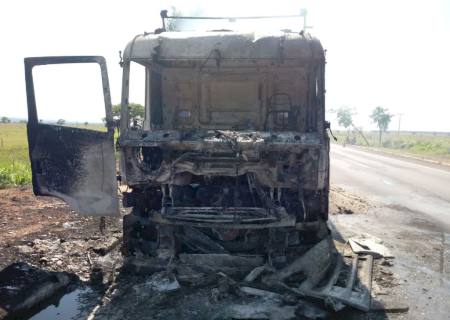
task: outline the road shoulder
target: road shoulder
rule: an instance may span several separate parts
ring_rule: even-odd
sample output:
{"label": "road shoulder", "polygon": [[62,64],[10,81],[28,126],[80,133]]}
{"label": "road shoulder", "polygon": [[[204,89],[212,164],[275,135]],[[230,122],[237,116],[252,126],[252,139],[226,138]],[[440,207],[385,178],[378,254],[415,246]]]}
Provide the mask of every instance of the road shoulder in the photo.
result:
{"label": "road shoulder", "polygon": [[395,277],[393,281],[375,281],[386,285],[374,290],[375,295],[392,299],[398,298],[404,300],[409,306],[409,314],[389,315],[389,319],[446,319],[450,311],[450,305],[448,301],[448,292],[450,292],[450,235],[438,224],[431,222],[424,217],[416,213],[407,212],[386,206],[380,203],[372,202],[366,213],[340,214],[331,216],[330,223],[334,233],[343,239],[364,235],[379,239],[395,255],[394,264],[391,269]]}

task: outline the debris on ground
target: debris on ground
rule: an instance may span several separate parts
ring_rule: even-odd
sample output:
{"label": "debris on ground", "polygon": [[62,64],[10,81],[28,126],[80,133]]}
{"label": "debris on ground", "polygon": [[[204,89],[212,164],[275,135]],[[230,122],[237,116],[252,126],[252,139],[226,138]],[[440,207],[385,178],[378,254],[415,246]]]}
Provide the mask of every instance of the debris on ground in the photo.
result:
{"label": "debris on ground", "polygon": [[[262,255],[232,255],[205,234],[187,230],[184,235],[196,253],[185,253],[168,260],[157,257],[132,256],[124,259],[119,249],[121,241],[120,221],[107,220],[103,235],[98,228],[98,219],[84,220],[61,206],[60,213],[67,221],[60,219],[50,209],[45,216],[45,223],[31,233],[15,238],[10,234],[0,238],[0,246],[6,253],[2,262],[14,260],[26,261],[44,272],[65,270],[85,281],[107,288],[100,303],[92,311],[90,319],[124,319],[143,318],[151,312],[153,319],[173,319],[177,318],[190,319],[231,319],[294,319],[298,318],[315,319],[327,319],[335,312],[352,307],[366,311],[371,287],[373,296],[369,309],[403,313],[407,308],[406,304],[390,302],[388,289],[399,284],[393,272],[391,255],[384,253],[385,258],[375,254],[372,264],[372,256],[361,251],[357,255],[349,244],[332,241],[330,237],[302,249],[300,255],[287,260],[282,266]],[[353,238],[360,245],[362,236]],[[52,226],[46,221],[58,221]],[[368,235],[363,239],[372,239]]]}
{"label": "debris on ground", "polygon": [[360,237],[358,238],[351,238],[348,240],[351,247],[354,253],[359,254],[367,254],[371,255],[375,258],[393,258],[392,254],[388,248],[382,244],[382,241],[373,237]]}
{"label": "debris on ground", "polygon": [[331,238],[327,237],[291,263],[280,270],[263,278],[263,283],[270,285],[276,285],[295,274],[303,274],[305,278],[300,287],[309,289],[317,285],[329,271],[332,261],[336,259],[332,257],[333,251]]}
{"label": "debris on ground", "polygon": [[370,309],[371,301],[372,279],[372,274],[373,258],[369,255],[367,256],[353,255],[351,259],[350,270],[351,271],[346,274],[347,278],[343,283],[345,285],[339,285],[339,278],[342,274],[343,270],[345,274],[345,268],[343,268],[342,259],[338,260],[338,264],[334,271],[333,275],[329,279],[326,285],[318,289],[311,289],[307,294],[319,298],[323,298],[329,302],[335,300],[338,304],[332,304],[337,312],[342,308],[342,304],[348,305],[363,311],[368,312]]}
{"label": "debris on ground", "polygon": [[30,308],[54,295],[58,291],[67,286],[73,278],[68,273],[60,272],[51,272],[39,269],[22,262],[18,262],[12,264],[5,268],[0,273],[0,319],[13,314]]}
{"label": "debris on ground", "polygon": [[129,274],[142,275],[147,275],[162,271],[167,270],[168,266],[168,262],[164,260],[155,257],[141,256],[130,256],[124,261],[123,270]]}
{"label": "debris on ground", "polygon": [[282,299],[282,295],[269,291],[259,289],[251,287],[246,287],[244,286],[240,288],[240,291],[245,294],[252,296],[257,296],[281,301]]}
{"label": "debris on ground", "polygon": [[266,265],[262,265],[262,266],[255,267],[245,278],[244,281],[247,282],[252,282],[256,280],[264,271],[267,271],[271,269],[270,266]]}
{"label": "debris on ground", "polygon": [[384,257],[386,258],[382,259],[381,264],[382,266],[386,266],[389,267],[393,266],[393,263],[391,259]]}
{"label": "debris on ground", "polygon": [[215,283],[219,277],[216,273],[212,272],[210,268],[205,267],[196,265],[179,264],[175,266],[176,270],[178,279],[181,284],[190,287],[195,287],[206,286]]}
{"label": "debris on ground", "polygon": [[[76,274],[80,279],[85,281],[89,279],[92,268],[96,263],[105,265],[107,258],[105,255],[115,249],[120,241],[120,238],[113,235],[109,236],[94,236],[89,238],[79,239],[71,239],[55,237],[33,240],[24,245],[19,245],[16,248],[20,253],[29,257],[30,262],[42,268],[57,271],[66,271]],[[113,262],[116,263],[116,258]]]}
{"label": "debris on ground", "polygon": [[387,295],[387,290],[388,288],[392,288],[399,285],[398,281],[396,280],[393,272],[387,267],[383,266],[381,261],[381,263],[377,263],[374,267],[374,276],[375,284],[374,289],[374,294],[378,296],[381,295]]}
{"label": "debris on ground", "polygon": [[370,300],[370,311],[378,312],[381,311],[389,313],[399,313],[408,312],[409,306],[402,300],[397,297],[396,299],[392,299],[389,293],[389,289],[399,285],[393,273],[390,269],[393,265],[392,260],[394,257],[388,248],[386,248],[381,240],[369,235],[364,235],[348,239],[348,243],[354,254],[363,255],[367,258],[371,259],[375,259],[376,263],[373,263],[373,270],[371,271],[373,280],[369,282],[373,285],[372,296]]}
{"label": "debris on ground", "polygon": [[[298,258],[293,260],[284,267],[277,269],[269,265],[262,256],[237,256],[226,254],[180,254],[179,258],[171,262],[174,271],[164,271],[145,276],[139,283],[132,286],[133,290],[120,290],[124,294],[132,294],[127,301],[134,301],[132,305],[124,305],[117,292],[108,298],[109,303],[99,307],[96,317],[101,320],[103,315],[123,312],[123,309],[138,308],[142,305],[142,294],[148,296],[149,292],[153,292],[152,314],[155,319],[161,319],[169,314],[167,302],[172,299],[177,302],[188,289],[190,294],[199,293],[196,303],[208,306],[208,313],[203,314],[205,318],[222,319],[296,319],[300,317],[308,319],[327,319],[331,312],[342,310],[346,305],[369,312],[371,304],[372,268],[373,256],[353,254],[351,263],[347,269],[344,265],[343,257],[337,252],[330,237],[326,237]],[[172,316],[178,312],[190,313],[191,307],[182,304],[174,307]],[[197,319],[186,315],[185,319]],[[198,285],[196,291],[191,288]],[[197,312],[204,312],[197,307]],[[241,272],[244,267],[247,272]],[[240,272],[235,272],[236,267]],[[160,307],[164,303],[164,308]]]}
{"label": "debris on ground", "polygon": [[253,255],[254,256],[246,255],[237,256],[239,255],[221,254],[184,254],[179,254],[179,259],[182,264],[190,265],[194,265],[198,267],[203,267],[208,269],[212,272],[222,272],[228,275],[241,276],[246,274],[254,268],[264,264],[263,256]]}
{"label": "debris on ground", "polygon": [[[1,228],[0,239],[0,269],[5,267],[14,261],[22,261],[45,270],[52,271],[73,273],[84,281],[89,281],[92,268],[96,267],[97,259],[106,255],[110,252],[117,252],[121,243],[122,229],[120,218],[107,218],[106,225],[106,232],[101,234],[98,227],[99,219],[91,217],[84,217],[70,211],[66,204],[57,199],[49,197],[37,197],[33,195],[30,187],[22,187],[0,190],[0,224]],[[114,268],[119,268],[120,264]]]}
{"label": "debris on ground", "polygon": [[152,275],[149,279],[142,284],[146,289],[153,290],[159,292],[167,292],[174,291],[180,289],[180,286],[176,278],[172,273],[164,272],[159,272],[161,273],[156,273]]}
{"label": "debris on ground", "polygon": [[299,317],[300,319],[304,318],[308,319],[315,320],[329,319],[330,315],[330,312],[324,310],[318,307],[317,306],[317,305],[307,301],[300,300],[297,304],[297,307],[295,312],[298,320]]}
{"label": "debris on ground", "polygon": [[381,311],[389,313],[404,313],[409,311],[409,306],[404,301],[400,301],[389,299],[373,299],[372,302],[371,307],[371,311]]}
{"label": "debris on ground", "polygon": [[297,307],[293,306],[279,306],[276,302],[270,301],[263,301],[259,302],[255,302],[247,304],[238,304],[230,305],[216,315],[212,318],[216,320],[231,319],[258,319],[281,320],[288,320],[297,318],[295,312]]}
{"label": "debris on ground", "polygon": [[272,320],[303,319],[329,319],[330,313],[320,308],[316,304],[303,300],[299,300],[292,305],[282,304],[282,295],[262,290],[242,286],[241,291],[246,294],[265,298],[259,301],[255,301],[245,304],[233,304],[220,311],[215,315],[214,319],[268,319]]}

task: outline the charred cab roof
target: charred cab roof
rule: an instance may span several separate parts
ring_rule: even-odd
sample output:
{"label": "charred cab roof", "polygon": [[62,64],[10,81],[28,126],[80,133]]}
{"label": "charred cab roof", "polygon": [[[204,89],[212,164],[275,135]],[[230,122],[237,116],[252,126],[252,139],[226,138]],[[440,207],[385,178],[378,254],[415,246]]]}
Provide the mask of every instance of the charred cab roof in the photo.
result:
{"label": "charred cab roof", "polygon": [[221,60],[279,60],[324,61],[324,52],[319,40],[307,34],[282,32],[269,34],[247,33],[242,33],[226,31],[212,31],[210,32],[165,32],[158,34],[145,34],[136,36],[126,47],[124,53],[124,61],[140,61],[148,63],[152,61],[189,60],[203,60],[211,58],[213,54],[220,55]]}

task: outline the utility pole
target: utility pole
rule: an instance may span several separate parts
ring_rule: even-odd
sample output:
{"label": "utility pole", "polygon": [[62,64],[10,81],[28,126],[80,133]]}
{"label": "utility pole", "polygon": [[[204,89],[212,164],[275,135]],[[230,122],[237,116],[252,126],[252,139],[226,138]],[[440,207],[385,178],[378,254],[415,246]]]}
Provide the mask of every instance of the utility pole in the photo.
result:
{"label": "utility pole", "polygon": [[401,119],[404,114],[403,113],[399,113],[397,114],[398,118],[398,129],[397,133],[398,137],[400,135]]}

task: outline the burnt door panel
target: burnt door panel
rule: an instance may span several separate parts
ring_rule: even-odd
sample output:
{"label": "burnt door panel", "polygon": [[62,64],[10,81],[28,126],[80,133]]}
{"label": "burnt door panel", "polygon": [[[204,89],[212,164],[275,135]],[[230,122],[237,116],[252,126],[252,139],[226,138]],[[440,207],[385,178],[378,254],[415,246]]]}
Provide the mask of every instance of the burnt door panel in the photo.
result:
{"label": "burnt door panel", "polygon": [[[33,190],[36,195],[55,196],[65,201],[73,209],[79,213],[93,215],[113,215],[118,214],[117,188],[114,149],[114,130],[112,119],[111,104],[106,64],[103,57],[89,56],[81,57],[42,57],[25,59],[25,71],[29,119],[27,127],[28,131],[29,152],[32,170]],[[96,63],[100,65],[106,114],[107,132],[53,125],[39,123],[36,106],[32,73],[32,68],[37,65],[58,64],[63,63]]]}

